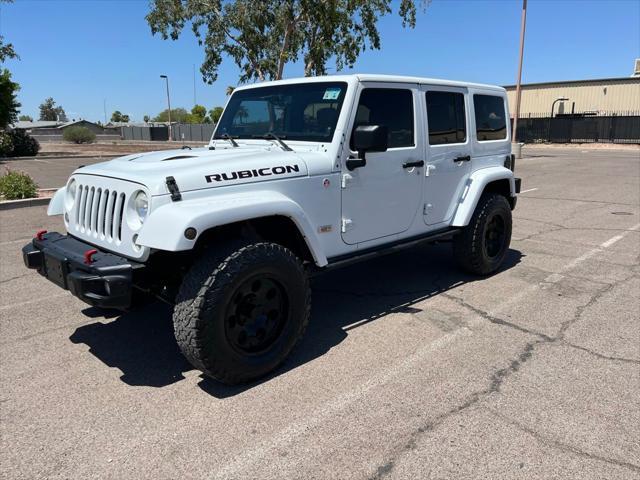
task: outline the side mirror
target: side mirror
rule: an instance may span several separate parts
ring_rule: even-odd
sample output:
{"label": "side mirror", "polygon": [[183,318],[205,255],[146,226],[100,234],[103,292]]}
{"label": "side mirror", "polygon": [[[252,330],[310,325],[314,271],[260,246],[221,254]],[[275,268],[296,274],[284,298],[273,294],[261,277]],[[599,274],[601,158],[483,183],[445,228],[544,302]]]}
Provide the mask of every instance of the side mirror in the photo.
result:
{"label": "side mirror", "polygon": [[383,152],[387,150],[388,146],[388,127],[381,125],[360,125],[354,130],[353,137],[353,144],[354,148],[358,153],[358,159],[351,159],[347,160],[346,165],[348,170],[352,170],[366,165],[366,152]]}

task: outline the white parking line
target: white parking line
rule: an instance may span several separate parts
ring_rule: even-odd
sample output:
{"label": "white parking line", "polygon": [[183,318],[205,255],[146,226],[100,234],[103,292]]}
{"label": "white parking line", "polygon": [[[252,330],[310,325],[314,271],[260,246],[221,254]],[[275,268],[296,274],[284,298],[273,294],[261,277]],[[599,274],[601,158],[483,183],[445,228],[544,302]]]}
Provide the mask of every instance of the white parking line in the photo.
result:
{"label": "white parking line", "polygon": [[630,233],[640,229],[640,223],[623,232],[609,239],[598,246],[590,250],[561,267],[558,272],[550,274],[541,282],[530,286],[522,290],[517,294],[497,305],[494,309],[489,312],[490,315],[495,316],[497,312],[518,302],[523,298],[539,288],[543,283],[557,283],[564,278],[563,274],[573,269],[585,261],[610,247],[622,239]]}
{"label": "white parking line", "polygon": [[[393,378],[397,378],[423,361],[436,350],[440,349],[461,337],[474,334],[468,327],[463,327],[425,346],[392,367],[373,376],[369,380],[338,396],[304,420],[290,425],[258,445],[239,454],[213,474],[213,478],[225,479],[242,477],[242,472],[252,467],[297,438],[307,433],[328,418],[334,416],[336,412],[344,409],[361,398],[373,389],[383,385]],[[561,274],[574,268],[581,263],[610,247],[630,233],[640,229],[639,223],[628,230],[607,240],[597,247],[576,258],[562,267],[557,273],[550,274],[542,282],[530,286],[497,306],[488,315],[495,316],[495,312],[520,301],[526,296],[539,288],[543,283],[557,283],[565,277]]]}
{"label": "white parking line", "polygon": [[524,194],[525,193],[535,191],[539,189],[536,187],[537,188],[533,188],[525,190],[520,192],[520,194]]}
{"label": "white parking line", "polygon": [[328,419],[333,418],[336,412],[343,410],[360,399],[370,391],[383,385],[395,378],[400,378],[409,371],[415,369],[417,365],[424,361],[435,351],[442,349],[461,337],[468,337],[474,333],[468,327],[462,327],[418,349],[415,353],[387,369],[369,377],[369,380],[336,397],[317,410],[312,417],[307,417],[304,421],[292,424],[272,437],[268,438],[261,444],[238,455],[228,463],[223,466],[211,477],[215,479],[244,478],[242,472],[265,459],[268,455],[272,455],[287,444],[293,441]]}
{"label": "white parking line", "polygon": [[24,237],[24,238],[13,240],[8,241],[0,242],[0,247],[7,245],[10,245],[20,243],[26,243],[33,237]]}
{"label": "white parking line", "polygon": [[46,297],[41,297],[33,300],[21,302],[14,303],[0,306],[0,311],[3,311],[12,308],[25,306],[31,304],[47,301],[56,298],[64,296],[71,295],[65,291],[63,292]]}

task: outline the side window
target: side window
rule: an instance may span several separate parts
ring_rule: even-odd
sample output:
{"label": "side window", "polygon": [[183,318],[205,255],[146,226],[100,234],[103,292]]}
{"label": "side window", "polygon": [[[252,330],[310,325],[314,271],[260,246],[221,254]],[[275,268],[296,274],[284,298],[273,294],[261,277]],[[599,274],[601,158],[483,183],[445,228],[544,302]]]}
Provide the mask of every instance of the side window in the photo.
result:
{"label": "side window", "polygon": [[503,97],[488,95],[473,95],[476,126],[477,141],[499,140],[507,138],[506,123],[506,118]]}
{"label": "side window", "polygon": [[[411,90],[400,89],[366,88],[361,93],[357,110],[354,128],[361,125],[385,125],[388,129],[388,148],[392,148],[414,146],[414,126],[413,95]],[[350,143],[353,149],[353,135]]]}
{"label": "side window", "polygon": [[436,145],[458,143],[464,143],[466,140],[466,120],[464,100],[464,95],[461,93],[438,91],[427,91],[426,96],[429,142],[430,145]]}

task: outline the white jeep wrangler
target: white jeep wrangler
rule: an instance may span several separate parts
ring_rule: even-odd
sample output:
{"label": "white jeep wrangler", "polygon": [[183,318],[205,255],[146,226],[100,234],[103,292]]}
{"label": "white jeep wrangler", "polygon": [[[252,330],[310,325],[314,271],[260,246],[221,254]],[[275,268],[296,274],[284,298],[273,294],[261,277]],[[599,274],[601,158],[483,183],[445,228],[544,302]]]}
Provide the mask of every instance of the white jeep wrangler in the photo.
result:
{"label": "white jeep wrangler", "polygon": [[48,205],[48,215],[63,215],[67,234],[40,232],[23,250],[25,264],[89,304],[101,307],[127,309],[139,295],[159,297],[175,305],[173,317],[177,342],[189,361],[205,373],[225,383],[246,382],[275,369],[287,356],[302,335],[310,318],[310,297],[309,274],[421,241],[452,239],[454,259],[466,270],[483,276],[496,271],[507,254],[512,230],[511,214],[521,182],[515,178],[506,92],[500,87],[419,78],[373,75],[351,75],[286,80],[239,87],[232,94],[208,146],[132,155],[77,169]]}

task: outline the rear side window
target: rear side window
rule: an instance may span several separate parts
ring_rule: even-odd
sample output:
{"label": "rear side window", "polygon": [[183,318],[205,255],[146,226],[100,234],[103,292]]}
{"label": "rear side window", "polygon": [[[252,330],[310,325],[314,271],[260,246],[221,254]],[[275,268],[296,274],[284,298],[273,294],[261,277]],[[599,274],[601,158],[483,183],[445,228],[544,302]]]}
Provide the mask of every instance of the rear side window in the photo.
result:
{"label": "rear side window", "polygon": [[426,97],[428,124],[429,144],[436,145],[458,143],[464,143],[466,140],[466,120],[464,100],[464,95],[460,93],[437,91],[427,91]]}
{"label": "rear side window", "polygon": [[[361,125],[383,125],[388,127],[388,148],[392,148],[414,146],[414,126],[413,95],[411,90],[396,89],[366,88],[361,93],[358,106],[354,128]],[[350,143],[353,149],[353,135]]]}
{"label": "rear side window", "polygon": [[476,128],[476,132],[478,141],[500,140],[507,138],[506,123],[506,118],[503,97],[488,95],[474,95],[474,104]]}

